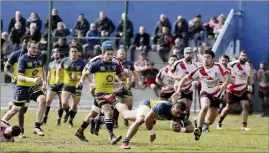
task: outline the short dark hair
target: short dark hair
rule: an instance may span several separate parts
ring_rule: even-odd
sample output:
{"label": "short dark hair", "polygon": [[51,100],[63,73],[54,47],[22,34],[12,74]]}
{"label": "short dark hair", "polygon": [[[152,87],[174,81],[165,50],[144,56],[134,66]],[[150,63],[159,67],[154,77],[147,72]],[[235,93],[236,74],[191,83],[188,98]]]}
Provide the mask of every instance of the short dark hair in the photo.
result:
{"label": "short dark hair", "polygon": [[173,57],[177,59],[178,59],[177,55],[173,54],[169,56],[169,58]]}
{"label": "short dark hair", "polygon": [[220,56],[226,59],[228,59],[229,62],[230,60],[230,59],[228,55],[227,54],[223,54],[225,55]]}
{"label": "short dark hair", "polygon": [[27,43],[27,47],[30,47],[32,43],[33,44],[39,44],[37,41],[33,40],[30,39]]}
{"label": "short dark hair", "polygon": [[[248,60],[248,63],[252,63],[252,61],[250,60]],[[260,63],[264,63],[262,60]]]}
{"label": "short dark hair", "polygon": [[215,57],[215,53],[211,50],[205,50],[204,54],[208,54],[211,55],[212,59],[213,58]]}
{"label": "short dark hair", "polygon": [[242,50],[241,49],[240,54],[243,53],[247,54],[248,53],[244,50]]}
{"label": "short dark hair", "polygon": [[11,134],[13,137],[18,136],[21,132],[21,128],[19,126],[15,125],[13,126],[12,126],[11,130]]}
{"label": "short dark hair", "polygon": [[28,43],[31,39],[32,38],[28,35],[25,35],[20,39],[20,43],[21,45],[24,41],[25,39]]}
{"label": "short dark hair", "polygon": [[74,48],[78,50],[79,50],[77,45],[73,45],[73,44],[69,46],[70,50],[72,49],[70,48]]}
{"label": "short dark hair", "polygon": [[181,101],[174,103],[173,106],[180,110],[184,112],[185,110],[186,112],[187,107],[185,103]]}

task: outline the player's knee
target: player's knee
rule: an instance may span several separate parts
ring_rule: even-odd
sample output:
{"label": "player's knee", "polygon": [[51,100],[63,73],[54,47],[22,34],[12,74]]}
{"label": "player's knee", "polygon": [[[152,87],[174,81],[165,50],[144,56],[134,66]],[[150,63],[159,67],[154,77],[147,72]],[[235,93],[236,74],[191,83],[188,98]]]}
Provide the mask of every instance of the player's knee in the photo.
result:
{"label": "player's knee", "polygon": [[138,124],[140,124],[140,125],[144,123],[144,117],[138,117],[135,122]]}
{"label": "player's knee", "polygon": [[40,95],[39,97],[38,95],[37,102],[43,105],[44,104],[45,106],[46,100],[45,95]]}

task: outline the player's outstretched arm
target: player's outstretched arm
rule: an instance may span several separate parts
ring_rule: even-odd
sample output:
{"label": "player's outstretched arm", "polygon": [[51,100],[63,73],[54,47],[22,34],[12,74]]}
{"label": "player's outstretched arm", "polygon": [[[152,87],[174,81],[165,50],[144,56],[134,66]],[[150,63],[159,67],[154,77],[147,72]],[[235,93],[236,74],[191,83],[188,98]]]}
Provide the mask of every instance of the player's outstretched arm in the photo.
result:
{"label": "player's outstretched arm", "polygon": [[151,109],[149,113],[146,115],[145,120],[145,124],[147,129],[148,129],[150,136],[150,141],[152,142],[156,139],[156,135],[153,129],[153,122],[156,117],[156,116],[155,112]]}
{"label": "player's outstretched arm", "polygon": [[224,76],[224,81],[220,87],[221,90],[225,90],[227,86],[231,83],[231,76],[232,75],[228,74]]}

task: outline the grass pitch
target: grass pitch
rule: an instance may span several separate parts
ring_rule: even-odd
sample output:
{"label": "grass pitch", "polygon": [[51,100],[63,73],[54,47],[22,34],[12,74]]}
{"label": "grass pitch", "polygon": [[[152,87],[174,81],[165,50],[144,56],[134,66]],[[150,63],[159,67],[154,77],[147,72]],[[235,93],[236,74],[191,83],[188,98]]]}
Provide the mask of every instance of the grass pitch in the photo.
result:
{"label": "grass pitch", "polygon": [[[203,133],[201,138],[199,141],[195,141],[192,133],[176,133],[170,130],[168,121],[157,121],[155,129],[157,136],[155,142],[151,144],[149,141],[149,134],[143,125],[131,142],[132,150],[121,150],[119,147],[122,141],[116,145],[111,145],[104,125],[100,131],[99,136],[95,136],[90,134],[89,130],[85,130],[85,135],[89,140],[88,145],[80,141],[74,136],[74,132],[80,125],[86,114],[85,112],[79,112],[74,120],[75,128],[69,128],[67,124],[62,124],[61,128],[55,126],[57,116],[57,112],[52,110],[49,115],[48,124],[43,126],[42,127],[45,133],[45,137],[39,137],[33,134],[32,132],[35,120],[35,111],[31,110],[27,112],[25,119],[25,135],[27,136],[25,139],[17,138],[15,143],[1,143],[1,152],[38,152],[42,153],[47,152],[269,152],[268,148],[269,144],[268,139],[269,135],[268,130],[269,130],[268,117],[262,118],[256,115],[250,116],[248,124],[252,131],[241,131],[241,120],[240,116],[229,115],[225,120],[223,126],[224,130],[216,130],[216,124],[214,124],[210,127],[211,133]],[[114,130],[114,134],[125,136],[127,129],[123,124],[121,117],[120,119],[119,128]],[[10,122],[13,124],[18,124],[16,115]]]}

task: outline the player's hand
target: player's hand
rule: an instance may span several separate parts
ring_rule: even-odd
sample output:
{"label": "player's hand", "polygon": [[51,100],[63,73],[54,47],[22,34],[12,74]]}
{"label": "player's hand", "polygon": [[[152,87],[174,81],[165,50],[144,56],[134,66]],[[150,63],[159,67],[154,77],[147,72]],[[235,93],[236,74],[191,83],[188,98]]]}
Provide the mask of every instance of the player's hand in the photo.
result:
{"label": "player's hand", "polygon": [[247,89],[250,93],[251,91],[252,93],[253,89],[251,85],[249,85],[248,84]]}
{"label": "player's hand", "polygon": [[150,134],[150,142],[153,143],[156,138],[156,134],[152,134],[151,136]]}
{"label": "player's hand", "polygon": [[35,83],[39,85],[42,85],[43,83],[43,81],[41,77],[37,77],[39,78],[35,78]]}
{"label": "player's hand", "polygon": [[73,72],[72,71],[71,78],[73,80],[77,80],[77,75]]}
{"label": "player's hand", "polygon": [[194,87],[198,87],[198,82],[197,81],[193,81],[192,84]]}
{"label": "player's hand", "polygon": [[80,80],[76,86],[78,88],[82,87],[83,85],[83,81]]}

